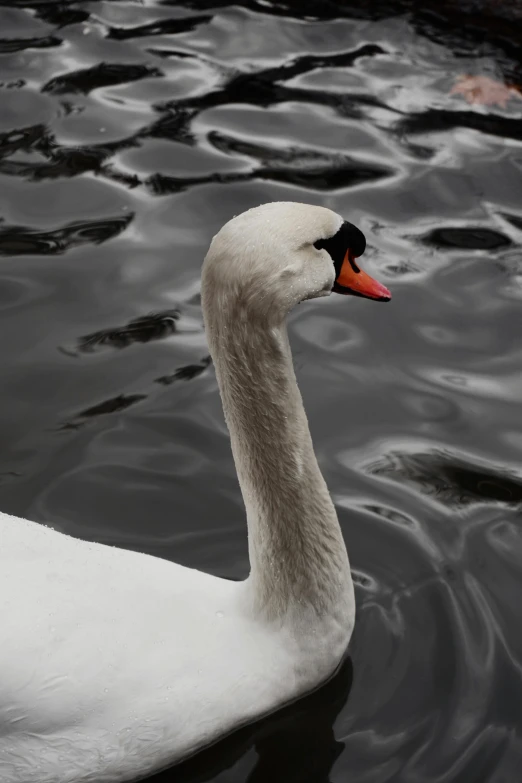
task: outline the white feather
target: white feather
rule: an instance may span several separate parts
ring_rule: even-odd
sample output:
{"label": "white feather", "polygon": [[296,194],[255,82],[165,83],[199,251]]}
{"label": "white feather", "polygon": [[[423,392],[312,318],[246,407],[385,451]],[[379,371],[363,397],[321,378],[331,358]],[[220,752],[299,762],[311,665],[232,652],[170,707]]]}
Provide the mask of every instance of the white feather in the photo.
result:
{"label": "white feather", "polygon": [[0,514],[0,779],[4,783],[111,783],[136,780],[178,761],[239,726],[265,714],[311,690],[332,674],[346,649],[354,623],[354,598],[348,560],[335,511],[316,461],[301,398],[296,384],[284,323],[288,310],[299,301],[329,293],[335,277],[329,254],[312,247],[315,240],[334,235],[343,220],[323,207],[275,202],[249,211],[231,220],[214,238],[203,268],[202,295],[207,335],[216,370],[247,514],[251,574],[244,583],[234,583],[151,556],[78,540],[26,520]]}

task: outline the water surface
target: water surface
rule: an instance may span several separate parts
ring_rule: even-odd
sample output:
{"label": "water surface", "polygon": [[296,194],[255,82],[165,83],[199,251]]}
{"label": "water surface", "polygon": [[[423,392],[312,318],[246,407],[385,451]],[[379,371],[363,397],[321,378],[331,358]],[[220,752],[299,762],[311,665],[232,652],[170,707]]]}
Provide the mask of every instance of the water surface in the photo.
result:
{"label": "water surface", "polygon": [[[369,239],[364,268],[393,290],[389,306],[338,297],[307,303],[290,318],[295,361],[319,460],[336,503],[356,579],[358,614],[349,660],[335,678],[318,692],[150,781],[345,783],[510,783],[518,780],[522,753],[521,509],[522,397],[522,120],[519,2],[343,2],[251,0],[234,5],[218,0],[62,2],[0,0],[0,307],[2,342],[0,508],[89,540],[140,550],[236,580],[248,571],[244,513],[201,319],[199,284],[201,263],[212,236],[233,214],[268,200],[293,200],[326,205],[360,226]],[[492,79],[492,93],[470,91],[469,76]]]}

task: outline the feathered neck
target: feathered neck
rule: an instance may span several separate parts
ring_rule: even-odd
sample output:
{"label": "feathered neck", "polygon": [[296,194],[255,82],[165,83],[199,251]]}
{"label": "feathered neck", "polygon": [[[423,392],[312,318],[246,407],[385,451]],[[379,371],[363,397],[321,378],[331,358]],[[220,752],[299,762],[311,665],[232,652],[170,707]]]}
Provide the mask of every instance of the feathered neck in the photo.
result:
{"label": "feathered neck", "polygon": [[251,573],[249,579],[255,610],[271,618],[280,616],[297,607],[309,607],[322,614],[331,611],[353,591],[347,554],[335,510],[315,456],[305,412],[295,376],[284,319],[269,320],[249,312],[239,290],[224,290],[213,284],[203,285],[203,302],[207,334],[219,385],[235,463],[247,513]]}

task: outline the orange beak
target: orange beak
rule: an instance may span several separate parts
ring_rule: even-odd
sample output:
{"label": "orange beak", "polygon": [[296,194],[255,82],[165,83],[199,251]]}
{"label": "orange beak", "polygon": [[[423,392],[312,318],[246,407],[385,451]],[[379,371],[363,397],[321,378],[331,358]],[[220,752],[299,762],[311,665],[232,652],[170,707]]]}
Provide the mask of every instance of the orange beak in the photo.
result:
{"label": "orange beak", "polygon": [[391,297],[390,291],[383,285],[371,277],[356,265],[352,252],[348,248],[339,273],[336,278],[333,290],[338,293],[355,295],[380,301],[390,301]]}

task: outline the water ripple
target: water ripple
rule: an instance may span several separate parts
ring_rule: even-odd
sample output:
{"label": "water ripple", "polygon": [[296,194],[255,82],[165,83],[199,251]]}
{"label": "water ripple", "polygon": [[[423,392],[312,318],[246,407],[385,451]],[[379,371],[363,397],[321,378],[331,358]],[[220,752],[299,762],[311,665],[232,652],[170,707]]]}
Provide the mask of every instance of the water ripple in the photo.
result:
{"label": "water ripple", "polygon": [[116,40],[124,40],[152,36],[170,36],[193,31],[199,26],[211,21],[213,17],[210,15],[203,15],[194,17],[183,17],[175,19],[164,19],[148,24],[135,27],[110,27],[106,37]]}
{"label": "water ripple", "polygon": [[70,93],[74,93],[87,95],[92,91],[100,88],[137,81],[146,78],[157,78],[163,75],[159,69],[151,66],[136,64],[100,63],[99,65],[54,77],[42,87],[42,92],[58,95]]}
{"label": "water ripple", "polygon": [[234,214],[263,201],[291,199],[326,205],[361,226],[368,239],[364,268],[389,285],[394,297],[387,309],[342,297],[307,303],[289,319],[296,369],[318,454],[350,552],[359,612],[349,658],[331,682],[299,703],[242,730],[177,768],[153,777],[155,783],[297,781],[458,783],[516,781],[521,751],[522,649],[518,601],[522,572],[520,375],[522,286],[520,184],[521,115],[520,3],[489,0],[377,0],[282,0],[203,0],[82,3],[48,0],[0,0],[0,317],[3,322],[3,410],[0,498],[2,510],[53,524],[72,535],[145,551],[237,580],[249,572],[243,509],[213,368],[203,334],[199,290],[200,266],[213,234]]}
{"label": "water ripple", "polygon": [[174,309],[169,311],[141,316],[131,320],[128,324],[122,327],[104,329],[82,337],[78,341],[78,351],[82,353],[91,353],[108,347],[123,349],[136,342],[145,343],[171,335],[176,331],[176,324],[180,315],[179,310]]}
{"label": "water ripple", "polygon": [[12,38],[8,39],[0,39],[0,54],[12,53],[22,51],[29,49],[35,49],[60,46],[62,43],[62,39],[52,36],[48,36],[46,37],[37,38],[17,39]]}
{"label": "water ripple", "polygon": [[100,244],[111,239],[124,231],[133,219],[133,214],[98,220],[78,221],[51,231],[40,231],[19,226],[0,225],[0,255],[8,256],[33,255],[56,255],[65,253],[69,248],[86,244]]}

